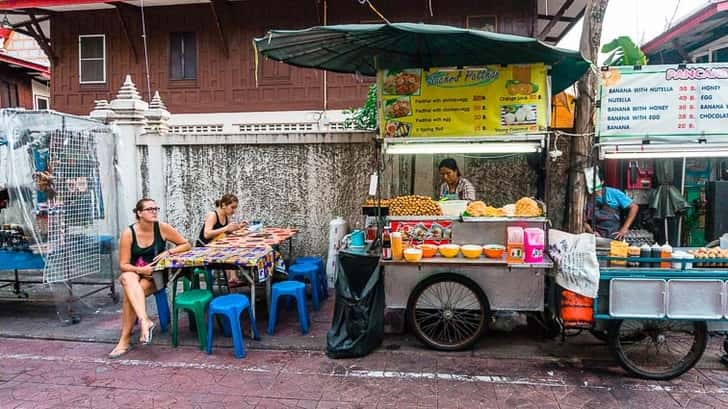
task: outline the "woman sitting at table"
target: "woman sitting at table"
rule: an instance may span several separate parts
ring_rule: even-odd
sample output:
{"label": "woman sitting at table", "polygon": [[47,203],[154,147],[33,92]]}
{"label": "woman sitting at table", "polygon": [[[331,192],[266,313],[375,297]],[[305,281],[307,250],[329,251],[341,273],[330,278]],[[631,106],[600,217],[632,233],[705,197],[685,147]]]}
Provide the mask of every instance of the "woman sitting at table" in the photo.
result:
{"label": "woman sitting at table", "polygon": [[[153,199],[142,199],[137,202],[134,211],[137,221],[122,232],[119,244],[120,282],[123,288],[122,327],[120,339],[113,351],[109,354],[109,358],[117,358],[127,353],[132,348],[131,339],[132,330],[138,317],[141,331],[140,342],[144,344],[151,344],[155,324],[147,315],[145,298],[158,290],[155,285],[155,281],[164,282],[163,272],[154,272],[154,266],[156,262],[170,255],[188,251],[191,247],[187,240],[169,224],[157,221],[159,208]],[[176,247],[166,250],[167,242],[172,242]],[[153,274],[161,274],[162,280],[153,280]]]}
{"label": "woman sitting at table", "polygon": [[[197,246],[204,246],[221,234],[232,232],[244,227],[244,225],[230,222],[230,217],[236,212],[238,205],[238,200],[236,196],[231,194],[225,194],[220,199],[215,201],[216,209],[206,215],[205,220],[196,243]],[[236,276],[235,270],[227,270],[226,274],[229,286],[233,287],[239,285],[240,283]]]}

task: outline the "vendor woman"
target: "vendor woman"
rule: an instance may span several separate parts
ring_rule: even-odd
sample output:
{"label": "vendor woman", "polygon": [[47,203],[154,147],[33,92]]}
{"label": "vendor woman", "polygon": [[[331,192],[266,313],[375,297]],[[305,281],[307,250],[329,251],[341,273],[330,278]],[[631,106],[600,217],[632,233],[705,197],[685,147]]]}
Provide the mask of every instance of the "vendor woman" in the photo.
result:
{"label": "vendor woman", "polygon": [[439,173],[443,181],[440,188],[440,199],[457,200],[466,200],[471,201],[476,200],[475,189],[471,182],[462,177],[455,159],[448,158],[441,161],[439,165]]}

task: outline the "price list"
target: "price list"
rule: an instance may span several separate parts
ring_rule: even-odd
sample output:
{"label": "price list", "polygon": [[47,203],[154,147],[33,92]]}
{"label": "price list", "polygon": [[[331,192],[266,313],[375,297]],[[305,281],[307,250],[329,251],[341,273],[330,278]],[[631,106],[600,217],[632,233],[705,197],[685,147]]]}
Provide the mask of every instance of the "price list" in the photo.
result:
{"label": "price list", "polygon": [[598,132],[600,137],[618,137],[652,135],[728,135],[728,68],[709,65],[689,65],[680,69],[673,66],[653,66],[648,72],[634,71],[632,67],[612,68],[607,76],[603,75],[603,84],[600,90],[601,94]]}

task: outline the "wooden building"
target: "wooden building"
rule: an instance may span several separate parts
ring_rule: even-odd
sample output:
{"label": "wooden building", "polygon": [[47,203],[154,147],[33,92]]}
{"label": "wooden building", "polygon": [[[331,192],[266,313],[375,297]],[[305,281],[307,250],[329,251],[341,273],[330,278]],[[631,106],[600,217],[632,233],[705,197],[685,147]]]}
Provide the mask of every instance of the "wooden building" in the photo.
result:
{"label": "wooden building", "polygon": [[[307,123],[324,118],[336,123],[342,109],[361,106],[372,78],[297,68],[256,57],[252,44],[253,38],[262,36],[271,28],[300,28],[328,24],[382,22],[368,6],[349,0],[240,0],[146,0],[142,10],[138,1],[45,0],[11,0],[0,3],[0,10],[16,15],[15,28],[35,37],[51,59],[53,74],[51,92],[55,110],[84,115],[92,109],[94,100],[112,98],[121,85],[126,74],[131,74],[144,98],[149,99],[148,92],[159,91],[173,116],[172,123],[178,130],[207,133],[269,131],[285,128],[289,131],[307,130]],[[556,43],[583,14],[585,1],[563,0],[523,0],[509,1],[487,0],[391,0],[373,2],[388,20],[442,24],[537,37],[549,43]]]}

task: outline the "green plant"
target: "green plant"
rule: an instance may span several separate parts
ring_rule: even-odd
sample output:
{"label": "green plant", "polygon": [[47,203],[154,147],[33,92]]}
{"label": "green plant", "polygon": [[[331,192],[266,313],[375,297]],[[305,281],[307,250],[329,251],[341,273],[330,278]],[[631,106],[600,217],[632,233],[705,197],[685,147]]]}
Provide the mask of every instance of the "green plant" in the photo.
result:
{"label": "green plant", "polygon": [[369,87],[367,98],[364,104],[361,108],[352,108],[344,112],[346,118],[344,123],[346,127],[352,127],[356,129],[369,130],[375,130],[377,127],[377,88],[375,83]]}
{"label": "green plant", "polygon": [[637,65],[641,66],[647,64],[647,60],[646,56],[642,51],[629,36],[621,36],[604,45],[601,50],[602,53],[611,53],[603,64],[609,66],[633,66]]}

